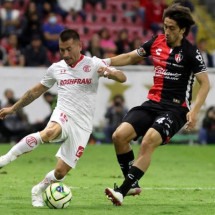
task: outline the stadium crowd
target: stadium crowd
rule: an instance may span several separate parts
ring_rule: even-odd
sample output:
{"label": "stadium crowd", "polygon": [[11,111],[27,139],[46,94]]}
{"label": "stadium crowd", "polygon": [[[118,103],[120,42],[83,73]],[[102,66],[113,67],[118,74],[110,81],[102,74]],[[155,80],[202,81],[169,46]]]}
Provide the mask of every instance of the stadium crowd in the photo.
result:
{"label": "stadium crowd", "polygon": [[[162,32],[162,17],[163,11],[167,6],[165,0],[137,0],[133,1],[125,0],[81,0],[77,1],[73,0],[1,0],[0,13],[0,65],[5,66],[48,66],[52,63],[60,59],[58,51],[58,34],[65,28],[71,28],[77,30],[82,38],[83,46],[83,54],[90,56],[96,56],[102,58],[111,57],[123,53],[128,52],[140,46],[142,43],[156,34]],[[192,43],[196,43],[196,29],[194,29],[188,38]],[[147,59],[140,64],[152,65],[150,59]],[[185,3],[193,11],[194,7],[190,2],[186,0]],[[179,3],[180,0],[174,1]]]}
{"label": "stadium crowd", "polygon": [[[39,67],[47,67],[60,59],[58,48],[58,38],[61,31],[66,28],[71,28],[77,30],[81,37],[83,45],[83,54],[90,56],[96,56],[100,58],[105,58],[132,51],[137,48],[145,41],[151,38],[152,36],[162,32],[162,16],[164,9],[168,6],[165,0],[102,0],[39,0],[0,0],[0,66]],[[196,42],[196,36],[198,29],[194,28],[188,38],[192,43],[196,43],[203,56],[208,67],[215,67],[212,56],[207,50],[207,40],[203,38]],[[20,119],[18,120],[23,126],[23,132],[17,131],[12,135],[10,130],[1,122],[0,126],[1,130],[6,132],[7,136],[2,138],[7,142],[9,137],[14,136],[15,142],[20,137],[15,134],[23,135],[23,133],[29,132],[29,124],[27,117],[24,113],[18,113],[18,116],[14,116],[9,120]],[[195,10],[194,5],[188,0],[176,0],[173,2],[182,2],[193,11]],[[145,65],[151,65],[151,59],[147,58],[139,63]],[[40,126],[38,124],[33,126]]]}

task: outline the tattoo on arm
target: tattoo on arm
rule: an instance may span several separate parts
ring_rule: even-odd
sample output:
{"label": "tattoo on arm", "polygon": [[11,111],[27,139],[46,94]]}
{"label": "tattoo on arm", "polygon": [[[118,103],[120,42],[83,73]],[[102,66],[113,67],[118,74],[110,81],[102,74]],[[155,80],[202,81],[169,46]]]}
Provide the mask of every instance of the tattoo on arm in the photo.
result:
{"label": "tattoo on arm", "polygon": [[38,92],[34,92],[33,90],[28,90],[14,105],[14,111],[17,111],[31,103],[42,94]]}

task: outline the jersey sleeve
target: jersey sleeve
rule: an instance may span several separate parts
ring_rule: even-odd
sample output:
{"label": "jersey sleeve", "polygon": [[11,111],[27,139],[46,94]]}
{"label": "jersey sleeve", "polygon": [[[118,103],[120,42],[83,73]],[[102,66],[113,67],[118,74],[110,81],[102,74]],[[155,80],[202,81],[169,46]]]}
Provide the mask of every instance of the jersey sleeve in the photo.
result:
{"label": "jersey sleeve", "polygon": [[195,47],[190,54],[190,60],[189,64],[192,65],[192,69],[191,67],[193,73],[196,74],[201,72],[205,72],[207,69],[203,58],[199,50],[197,50],[199,49]]}
{"label": "jersey sleeve", "polygon": [[[105,60],[106,59],[102,59],[95,57],[93,57],[93,58],[95,62],[96,70],[97,72],[99,68],[102,67],[107,67],[111,70],[113,71],[118,69],[114,68],[116,67],[112,67],[107,64]],[[101,77],[99,75],[98,73],[98,77]]]}
{"label": "jersey sleeve", "polygon": [[53,75],[53,68],[51,67],[49,67],[46,72],[40,83],[45,86],[49,88],[50,88],[55,84],[56,80]]}
{"label": "jersey sleeve", "polygon": [[147,41],[137,49],[137,54],[141,57],[147,57],[151,55],[151,47],[154,42],[156,38],[157,37],[153,37],[153,38],[148,41]]}

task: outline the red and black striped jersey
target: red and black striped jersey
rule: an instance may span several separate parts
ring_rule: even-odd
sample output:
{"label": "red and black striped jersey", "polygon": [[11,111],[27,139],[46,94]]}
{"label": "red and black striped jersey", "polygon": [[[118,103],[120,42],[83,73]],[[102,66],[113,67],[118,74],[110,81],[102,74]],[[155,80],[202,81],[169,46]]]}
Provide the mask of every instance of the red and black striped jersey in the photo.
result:
{"label": "red and black striped jersey", "polygon": [[152,57],[154,68],[154,83],[149,91],[148,95],[148,99],[158,102],[162,103],[190,108],[191,101],[192,97],[192,87],[194,80],[194,75],[201,72],[206,72],[206,67],[202,57],[200,51],[186,39],[184,38],[180,46],[173,48],[169,47],[166,42],[165,35],[161,34],[144,43],[137,51],[138,55],[144,57],[152,55]]}

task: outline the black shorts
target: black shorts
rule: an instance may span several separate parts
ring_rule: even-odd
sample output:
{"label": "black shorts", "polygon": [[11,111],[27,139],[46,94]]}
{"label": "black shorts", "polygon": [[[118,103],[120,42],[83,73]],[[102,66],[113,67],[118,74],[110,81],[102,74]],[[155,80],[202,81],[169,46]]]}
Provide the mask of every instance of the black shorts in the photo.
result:
{"label": "black shorts", "polygon": [[150,100],[145,102],[140,106],[138,106],[133,108],[127,113],[123,119],[123,122],[127,122],[132,125],[136,132],[137,136],[135,140],[142,136],[144,136],[146,132],[147,132],[149,128],[153,128],[159,132],[162,138],[164,144],[168,142],[169,142],[170,138],[180,130],[185,124],[187,120],[186,119],[186,114],[190,111],[186,108],[181,107],[162,104]]}

